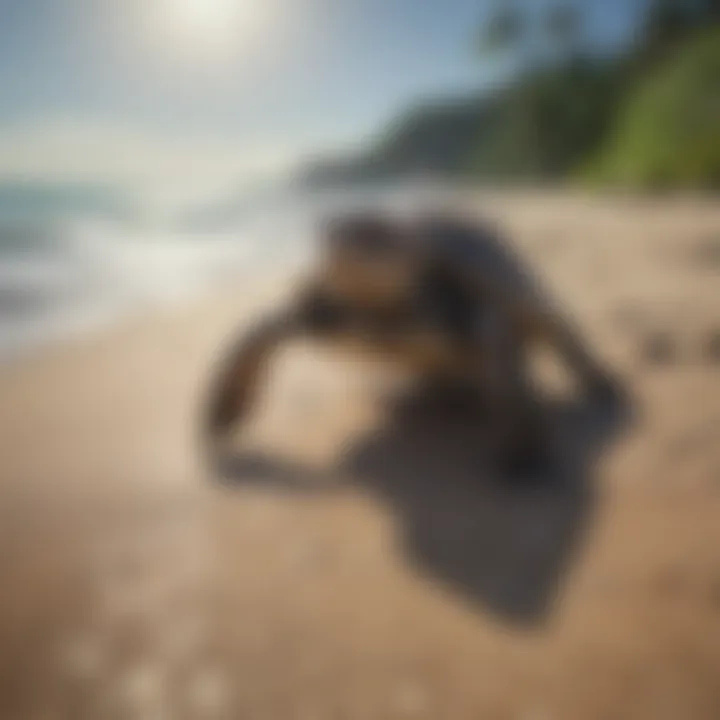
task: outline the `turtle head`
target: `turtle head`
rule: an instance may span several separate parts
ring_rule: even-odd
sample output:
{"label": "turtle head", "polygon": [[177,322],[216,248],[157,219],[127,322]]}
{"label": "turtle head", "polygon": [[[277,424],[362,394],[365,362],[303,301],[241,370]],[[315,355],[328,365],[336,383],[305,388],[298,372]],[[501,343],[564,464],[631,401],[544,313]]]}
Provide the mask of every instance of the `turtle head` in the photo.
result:
{"label": "turtle head", "polygon": [[417,254],[407,230],[400,224],[379,214],[367,213],[338,218],[327,224],[323,237],[322,258],[324,275],[333,292],[351,301],[372,304],[386,304],[401,301],[411,290],[417,276]]}

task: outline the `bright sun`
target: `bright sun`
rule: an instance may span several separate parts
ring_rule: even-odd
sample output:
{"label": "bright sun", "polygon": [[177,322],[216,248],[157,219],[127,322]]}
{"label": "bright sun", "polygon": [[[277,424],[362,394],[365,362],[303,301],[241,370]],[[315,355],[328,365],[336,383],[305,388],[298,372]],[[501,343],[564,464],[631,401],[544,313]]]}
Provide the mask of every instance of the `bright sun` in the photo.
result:
{"label": "bright sun", "polygon": [[237,22],[240,12],[241,2],[247,9],[249,2],[240,0],[175,0],[172,5],[176,15],[175,21],[190,30],[194,30],[199,34],[211,34],[227,32]]}
{"label": "bright sun", "polygon": [[233,50],[235,46],[247,42],[255,30],[255,26],[261,15],[261,4],[255,0],[155,0],[157,11],[157,22],[173,44],[178,43],[187,47],[224,54]]}

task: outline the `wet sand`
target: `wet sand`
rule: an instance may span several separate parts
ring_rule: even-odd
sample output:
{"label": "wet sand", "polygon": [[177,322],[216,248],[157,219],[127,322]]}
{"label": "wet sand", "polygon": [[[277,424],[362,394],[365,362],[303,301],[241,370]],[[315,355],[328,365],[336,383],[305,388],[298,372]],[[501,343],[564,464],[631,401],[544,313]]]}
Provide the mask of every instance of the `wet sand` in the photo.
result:
{"label": "wet sand", "polygon": [[[149,317],[45,351],[0,369],[0,718],[221,718],[286,719],[427,717],[451,718],[715,720],[720,714],[720,367],[707,343],[720,328],[720,208],[708,201],[664,200],[638,202],[520,193],[484,196],[481,207],[504,224],[602,356],[624,378],[633,413],[608,419],[571,396],[549,400],[547,410],[564,468],[555,481],[535,489],[509,490],[483,467],[474,417],[425,404],[392,407],[373,372],[298,348],[279,360],[275,382],[242,450],[265,452],[266,463],[239,462],[219,484],[201,464],[194,439],[197,410],[213,359],[229,335],[282,295],[286,283],[262,279],[182,311]],[[659,337],[672,352],[654,352]]]}

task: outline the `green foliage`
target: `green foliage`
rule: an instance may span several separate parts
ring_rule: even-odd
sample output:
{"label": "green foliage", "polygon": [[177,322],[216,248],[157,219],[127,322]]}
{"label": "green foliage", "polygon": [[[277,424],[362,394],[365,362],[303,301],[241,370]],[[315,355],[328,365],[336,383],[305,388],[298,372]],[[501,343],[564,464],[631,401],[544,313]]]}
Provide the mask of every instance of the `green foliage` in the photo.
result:
{"label": "green foliage", "polygon": [[382,137],[372,156],[389,171],[396,170],[401,172],[424,171],[455,173],[462,170],[466,163],[467,152],[477,135],[486,133],[494,126],[497,114],[496,104],[485,97],[433,104],[418,108],[401,117]]}
{"label": "green foliage", "polygon": [[663,189],[673,187],[720,187],[720,29],[716,28],[688,42],[646,78],[642,80],[636,93],[621,111],[616,132],[589,172],[590,177],[602,183],[649,189]]}
{"label": "green foliage", "polygon": [[575,38],[581,23],[581,17],[577,5],[565,4],[561,4],[550,8],[547,17],[547,25],[550,37],[559,42],[565,44],[572,42]]}
{"label": "green foliage", "polygon": [[[554,0],[539,17],[522,11],[523,3],[501,0],[481,33],[481,49],[486,59],[493,54],[514,55],[520,70],[508,85],[490,94],[431,104],[411,110],[394,122],[370,151],[360,156],[319,166],[309,173],[310,179],[323,183],[386,178],[416,172],[467,175],[488,180],[543,180],[562,181],[584,177],[597,184],[645,189],[683,187],[720,187],[720,0],[651,0],[637,42],[613,59],[594,57],[584,45],[582,0]],[[545,53],[548,43],[552,46],[551,58]]]}
{"label": "green foliage", "polygon": [[522,178],[555,178],[567,175],[593,151],[605,136],[612,120],[618,89],[615,67],[601,66],[588,61],[577,60],[563,68],[531,75],[505,95],[495,116],[495,123],[477,133],[468,161],[474,173],[487,177]]}
{"label": "green foliage", "polygon": [[523,15],[514,7],[501,6],[490,18],[486,25],[481,29],[479,46],[482,53],[493,53],[510,49],[521,41],[526,29]]}
{"label": "green foliage", "polygon": [[670,55],[684,43],[710,27],[717,26],[720,22],[720,0],[652,0],[641,28],[641,41],[626,58],[627,76],[639,80],[651,73]]}

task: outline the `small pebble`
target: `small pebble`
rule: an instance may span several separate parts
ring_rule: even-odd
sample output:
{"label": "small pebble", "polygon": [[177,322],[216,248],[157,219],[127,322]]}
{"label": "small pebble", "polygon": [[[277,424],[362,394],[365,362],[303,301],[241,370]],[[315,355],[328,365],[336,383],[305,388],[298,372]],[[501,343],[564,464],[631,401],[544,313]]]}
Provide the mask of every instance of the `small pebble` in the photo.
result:
{"label": "small pebble", "polygon": [[695,261],[707,268],[714,268],[720,266],[720,237],[714,235],[705,238],[701,238],[695,245],[693,254]]}
{"label": "small pebble", "polygon": [[643,359],[653,365],[666,365],[670,364],[677,359],[677,349],[670,334],[665,332],[655,332],[644,340],[641,352]]}
{"label": "small pebble", "polygon": [[712,364],[720,364],[720,330],[712,330],[709,334],[707,338],[705,339],[703,347],[703,355],[705,360]]}

